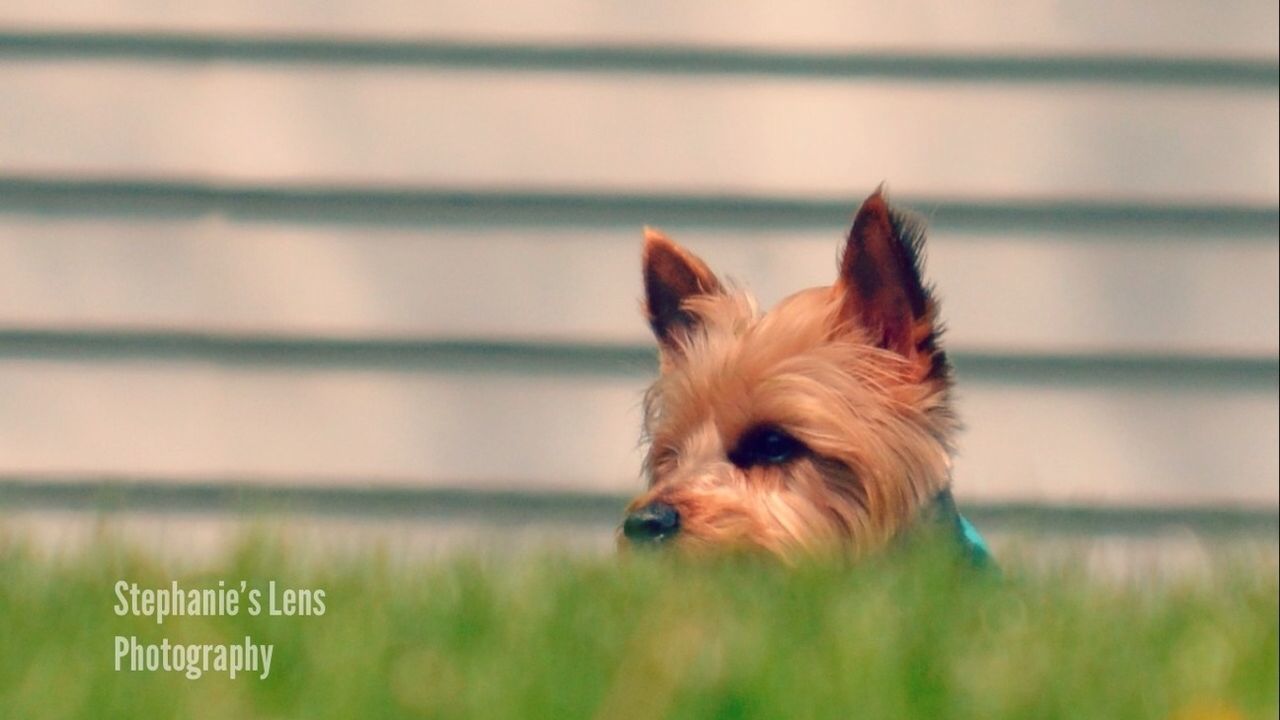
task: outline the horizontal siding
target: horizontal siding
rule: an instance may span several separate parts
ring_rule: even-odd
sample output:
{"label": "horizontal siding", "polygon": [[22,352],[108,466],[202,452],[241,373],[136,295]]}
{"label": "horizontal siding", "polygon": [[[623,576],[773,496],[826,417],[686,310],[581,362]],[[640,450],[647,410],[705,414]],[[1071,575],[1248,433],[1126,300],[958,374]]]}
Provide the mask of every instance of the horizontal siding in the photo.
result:
{"label": "horizontal siding", "polygon": [[[207,478],[180,483],[103,475],[78,477],[63,476],[52,482],[0,475],[0,519],[8,523],[25,519],[85,521],[77,512],[100,513],[118,524],[172,512],[187,519],[222,514],[247,522],[268,512],[281,521],[297,520],[297,515],[326,517],[348,522],[404,522],[447,526],[449,521],[493,530],[541,524],[561,526],[565,534],[582,534],[584,530],[615,531],[630,495],[594,492],[483,490],[461,488],[317,486],[236,482],[233,478]],[[1117,507],[1082,504],[1043,505],[1030,503],[966,501],[963,514],[984,529],[984,533],[1018,531],[1025,533],[1156,535],[1194,530],[1201,539],[1248,536],[1274,544],[1280,519],[1275,508],[1230,505]]]}
{"label": "horizontal siding", "polygon": [[615,76],[560,73],[526,75],[478,70],[419,72],[404,69],[256,67],[172,63],[29,61],[0,62],[0,95],[6,98],[0,164],[10,174],[192,177],[251,182],[401,184],[469,189],[541,187],[622,191],[721,192],[819,197],[873,187],[885,180],[908,194],[972,198],[1097,198],[1264,203],[1273,206],[1280,183],[1280,113],[1273,92],[1107,86],[896,84],[772,78]]}
{"label": "horizontal siding", "polygon": [[814,0],[780,3],[763,0],[660,0],[641,4],[559,0],[523,4],[494,0],[422,3],[411,0],[339,0],[325,3],[322,10],[308,0],[286,0],[268,3],[237,0],[219,2],[166,4],[162,13],[149,0],[66,0],[54,4],[33,0],[11,0],[0,7],[0,26],[85,29],[315,34],[536,42],[669,43],[777,48],[918,48],[936,51],[1079,52],[1174,55],[1222,55],[1276,57],[1277,9],[1267,0],[1244,0],[1228,3],[1182,2],[1161,4],[1157,13],[1148,2],[1081,0],[1066,3],[1038,0],[1014,4],[985,0],[964,3],[930,0],[875,4]]}
{"label": "horizontal siding", "polygon": [[[662,217],[665,226],[789,230],[846,227],[852,210],[867,196],[865,188],[823,198],[810,198],[713,193],[618,193],[546,189],[479,189],[357,185],[331,182],[279,185],[185,178],[87,177],[0,175],[0,213],[33,216],[117,219],[195,219],[213,216],[239,221],[325,225],[357,225],[373,227],[477,227],[630,229]],[[1142,201],[1111,198],[1018,198],[986,199],[933,197],[894,193],[892,202],[924,212],[932,229],[970,234],[1015,232],[1107,235],[1112,237],[1157,236],[1180,239],[1247,238],[1273,241],[1280,229],[1280,210],[1275,203]]]}
{"label": "horizontal siding", "polygon": [[[572,0],[534,4],[384,1],[223,3],[156,8],[143,0],[47,4],[18,0],[0,10],[0,507],[12,507],[137,480],[149,497],[224,492],[422,500],[434,512],[446,496],[517,497],[575,523],[586,497],[596,545],[607,546],[616,504],[637,489],[639,401],[655,362],[638,310],[637,226],[660,225],[770,303],[798,288],[830,282],[838,239],[859,199],[880,183],[931,220],[930,275],[938,283],[960,380],[958,402],[966,425],[955,477],[963,501],[998,512],[1003,502],[1264,507],[1273,533],[1279,471],[1280,113],[1275,3],[1175,3],[1159,13],[1139,2],[897,3],[870,6],[811,0],[783,4],[753,0],[603,5]],[[445,523],[443,532],[474,542],[476,526]]]}
{"label": "horizontal siding", "polygon": [[[199,332],[182,330],[140,330],[115,327],[99,329],[0,328],[0,359],[57,362],[128,362],[193,363],[231,367],[267,366],[294,369],[338,369],[402,374],[435,371],[561,376],[565,375],[652,379],[658,358],[652,341],[637,345],[453,339],[298,337]],[[1227,357],[1215,355],[1168,355],[1097,353],[985,353],[949,350],[948,357],[966,379],[986,380],[1009,384],[1099,386],[1134,385],[1173,390],[1189,387],[1268,388],[1277,385],[1277,357]]]}
{"label": "horizontal siding", "polygon": [[[8,430],[0,439],[7,474],[46,476],[95,474],[187,478],[220,477],[279,482],[622,491],[637,488],[639,404],[645,380],[637,375],[589,375],[572,368],[533,375],[518,368],[421,367],[405,369],[150,361],[144,358],[61,360],[14,358],[0,361],[0,390]],[[1012,382],[993,376],[964,378],[959,402],[967,425],[955,479],[965,497],[1051,501],[1276,503],[1278,400],[1274,374],[1247,382],[1194,385],[1153,382],[1053,383],[1050,377]]]}
{"label": "horizontal siding", "polygon": [[[439,338],[638,345],[650,340],[639,311],[639,228],[443,228],[403,229],[198,220],[114,220],[0,215],[0,329],[128,329],[291,337],[419,339]],[[993,234],[938,231],[930,237],[928,273],[938,286],[951,350],[985,353],[1116,354],[1274,358],[1280,345],[1280,248],[1268,235],[1184,238],[1059,232]],[[667,229],[722,273],[752,287],[766,308],[792,291],[833,282],[842,226],[789,232],[676,226]]]}
{"label": "horizontal siding", "polygon": [[0,58],[47,58],[93,60],[127,59],[156,61],[389,66],[502,69],[519,73],[553,71],[647,73],[686,75],[772,75],[792,77],[879,78],[909,82],[932,81],[1017,83],[1022,82],[1098,82],[1230,86],[1266,89],[1277,87],[1276,61],[1261,58],[1110,56],[1044,54],[1012,56],[992,53],[941,54],[936,52],[879,51],[761,51],[737,47],[487,43],[440,40],[399,40],[322,37],[220,35],[203,33],[6,31],[0,26]]}

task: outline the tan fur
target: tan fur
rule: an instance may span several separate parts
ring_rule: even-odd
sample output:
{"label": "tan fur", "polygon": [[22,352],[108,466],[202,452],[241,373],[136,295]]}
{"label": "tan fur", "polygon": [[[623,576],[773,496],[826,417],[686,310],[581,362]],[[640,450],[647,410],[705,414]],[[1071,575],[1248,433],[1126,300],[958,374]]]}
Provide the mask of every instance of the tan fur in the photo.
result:
{"label": "tan fur", "polygon": [[[629,512],[659,500],[680,511],[680,533],[668,544],[692,552],[730,549],[767,552],[784,557],[835,552],[856,557],[881,548],[909,523],[922,505],[947,486],[956,421],[949,405],[949,376],[924,378],[918,360],[872,344],[867,331],[848,315],[847,285],[839,280],[833,286],[808,289],[790,297],[762,316],[748,293],[716,287],[716,292],[689,297],[681,307],[698,321],[661,350],[661,375],[646,394],[644,432],[649,445],[645,466],[649,488],[631,503]],[[777,425],[802,442],[811,452],[786,465],[738,468],[727,455],[744,432],[762,424]],[[934,311],[931,300],[926,324],[932,326]]]}

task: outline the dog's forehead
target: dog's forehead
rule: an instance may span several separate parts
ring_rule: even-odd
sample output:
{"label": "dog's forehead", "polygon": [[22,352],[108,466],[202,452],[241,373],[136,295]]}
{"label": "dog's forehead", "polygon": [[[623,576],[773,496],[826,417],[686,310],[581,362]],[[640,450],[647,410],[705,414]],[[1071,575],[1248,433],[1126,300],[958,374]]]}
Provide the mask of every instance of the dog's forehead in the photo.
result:
{"label": "dog's forehead", "polygon": [[[797,375],[829,361],[836,313],[830,288],[812,288],[788,297],[767,313],[757,314],[751,300],[724,296],[695,307],[702,323],[697,334],[690,338],[682,354],[664,367],[654,395],[657,425],[650,430],[684,435],[711,420],[721,425],[728,418],[750,418],[753,414],[752,402],[772,379],[784,374]],[[741,423],[729,421],[732,428]]]}
{"label": "dog's forehead", "polygon": [[792,321],[806,321],[825,326],[829,325],[833,314],[838,308],[838,299],[832,286],[806,288],[783,298],[760,319],[777,318]]}
{"label": "dog's forehead", "polygon": [[744,300],[726,296],[706,308],[702,337],[692,345],[684,367],[688,372],[716,375],[733,370],[752,369],[758,371],[776,362],[826,343],[830,340],[838,306],[829,287],[815,287],[790,295],[765,313],[759,313],[749,296]]}

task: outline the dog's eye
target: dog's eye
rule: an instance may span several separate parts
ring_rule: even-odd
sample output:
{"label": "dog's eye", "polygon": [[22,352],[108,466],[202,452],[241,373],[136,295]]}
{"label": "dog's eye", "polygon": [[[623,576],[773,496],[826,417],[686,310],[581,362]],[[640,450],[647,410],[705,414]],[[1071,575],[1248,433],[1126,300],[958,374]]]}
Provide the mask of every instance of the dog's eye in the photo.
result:
{"label": "dog's eye", "polygon": [[771,426],[761,426],[751,430],[742,436],[734,450],[729,455],[730,461],[740,468],[747,468],[760,465],[778,465],[787,463],[805,451],[805,447],[800,441],[777,427]]}

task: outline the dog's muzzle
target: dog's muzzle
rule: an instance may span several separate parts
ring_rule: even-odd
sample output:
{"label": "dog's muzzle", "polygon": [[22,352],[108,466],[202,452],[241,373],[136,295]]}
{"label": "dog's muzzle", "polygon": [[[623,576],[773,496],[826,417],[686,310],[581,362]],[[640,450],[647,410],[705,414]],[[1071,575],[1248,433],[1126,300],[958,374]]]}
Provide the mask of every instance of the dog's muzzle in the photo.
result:
{"label": "dog's muzzle", "polygon": [[629,514],[623,523],[623,533],[630,542],[636,545],[659,545],[678,534],[680,526],[680,516],[675,507],[661,502],[653,502]]}

